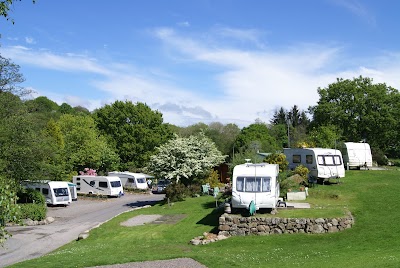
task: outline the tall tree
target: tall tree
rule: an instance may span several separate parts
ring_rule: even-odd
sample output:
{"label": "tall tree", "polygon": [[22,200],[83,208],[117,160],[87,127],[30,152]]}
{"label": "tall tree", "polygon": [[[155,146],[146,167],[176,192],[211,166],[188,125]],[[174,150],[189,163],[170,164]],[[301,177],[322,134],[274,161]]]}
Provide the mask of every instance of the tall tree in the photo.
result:
{"label": "tall tree", "polygon": [[119,158],[111,146],[108,145],[105,137],[101,135],[96,127],[94,120],[91,116],[73,115],[65,114],[67,115],[62,115],[57,123],[63,136],[64,144],[64,150],[63,155],[68,173],[81,171],[85,168],[91,168],[105,172],[118,168]]}
{"label": "tall tree", "polygon": [[343,138],[347,141],[358,141],[365,139],[370,143],[372,147],[377,147],[385,151],[392,149],[399,151],[400,147],[399,137],[400,125],[398,116],[399,102],[399,91],[383,83],[374,84],[372,79],[360,76],[351,80],[338,79],[335,83],[330,84],[327,88],[319,88],[318,91],[320,97],[316,106],[309,108],[310,112],[313,116],[313,126],[333,125],[343,130]]}
{"label": "tall tree", "polygon": [[168,179],[177,182],[181,181],[185,184],[190,184],[195,179],[202,179],[206,177],[212,168],[224,162],[226,156],[222,155],[213,142],[203,134],[201,133],[195,136],[183,137],[174,136],[176,137],[170,140],[166,143],[157,148],[157,152],[150,159],[148,167],[147,166],[148,171],[160,178]]}
{"label": "tall tree", "polygon": [[130,170],[144,167],[152,154],[155,152],[156,147],[164,143],[173,136],[169,126],[163,123],[162,113],[156,111],[152,111],[146,104],[140,103],[134,104],[130,101],[117,101],[110,105],[107,105],[95,111],[94,116],[97,125],[101,132],[109,137],[109,141],[114,145],[121,159],[122,168]]}

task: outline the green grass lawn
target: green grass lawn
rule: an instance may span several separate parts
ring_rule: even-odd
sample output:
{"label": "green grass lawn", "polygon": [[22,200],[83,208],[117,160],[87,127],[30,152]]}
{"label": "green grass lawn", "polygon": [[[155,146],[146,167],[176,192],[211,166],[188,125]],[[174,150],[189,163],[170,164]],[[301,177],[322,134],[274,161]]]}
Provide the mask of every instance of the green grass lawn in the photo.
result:
{"label": "green grass lawn", "polygon": [[[216,228],[218,224],[218,218],[222,211],[215,210],[215,202],[213,197],[209,196],[188,199],[184,202],[177,202],[173,206],[157,205],[151,208],[125,213],[91,231],[89,239],[72,242],[43,257],[14,265],[13,267],[61,267],[83,267],[139,261],[187,257],[195,259],[208,267],[380,267],[400,267],[400,229],[397,225],[400,221],[400,204],[399,200],[400,178],[400,171],[396,170],[386,171],[347,171],[340,184],[320,185],[310,189],[310,197],[306,200],[313,208],[306,210],[279,210],[278,217],[331,217],[342,216],[349,210],[355,218],[355,226],[342,232],[326,234],[289,234],[261,236],[232,237],[228,239],[206,245],[193,246],[188,243],[193,238]],[[120,223],[138,214],[186,214],[185,218],[174,224],[147,224],[142,226],[126,227],[120,226]]]}

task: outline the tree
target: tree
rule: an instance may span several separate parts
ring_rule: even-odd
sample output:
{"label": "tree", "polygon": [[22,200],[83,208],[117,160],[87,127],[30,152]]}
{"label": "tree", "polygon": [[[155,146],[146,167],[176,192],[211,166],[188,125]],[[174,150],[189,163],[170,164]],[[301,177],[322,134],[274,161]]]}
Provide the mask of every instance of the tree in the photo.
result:
{"label": "tree", "polygon": [[117,169],[119,162],[119,157],[108,144],[104,136],[100,135],[92,116],[72,115],[66,114],[61,116],[57,124],[59,125],[63,138],[65,144],[63,152],[63,158],[66,165],[65,171],[69,173],[73,171],[77,172],[83,170],[86,168],[91,168],[105,172],[110,170]]}
{"label": "tree", "polygon": [[201,133],[195,136],[185,137],[174,136],[176,137],[170,140],[166,143],[158,147],[156,154],[151,156],[147,170],[158,177],[173,180],[177,183],[180,181],[186,184],[188,184],[195,179],[204,179],[208,174],[212,168],[224,162],[226,156],[222,155],[213,142],[203,134]]}
{"label": "tree", "polygon": [[337,147],[337,143],[341,140],[341,132],[336,126],[330,125],[326,125],[328,126],[321,126],[313,128],[309,133],[308,137],[309,137],[308,141],[316,147],[325,148],[335,148]]}
{"label": "tree", "polygon": [[5,241],[10,235],[5,228],[8,222],[17,222],[19,213],[19,207],[20,206],[16,205],[17,198],[15,190],[10,185],[9,181],[0,176],[0,245],[3,245]]}
{"label": "tree", "polygon": [[[17,1],[15,0],[1,0],[0,3],[0,16],[5,17],[7,21],[10,20],[9,14],[11,10],[11,6]],[[12,18],[11,21],[14,25],[14,21]],[[32,0],[33,3],[35,3],[35,0]]]}
{"label": "tree", "polygon": [[156,111],[152,111],[146,104],[140,103],[134,104],[129,101],[117,101],[110,105],[107,105],[95,111],[94,116],[96,123],[101,133],[107,136],[109,143],[114,145],[121,160],[122,168],[126,170],[141,168],[145,166],[151,155],[155,152],[155,148],[166,142],[172,135],[169,126],[163,123],[162,113]]}
{"label": "tree", "polygon": [[15,94],[21,96],[30,93],[30,91],[23,88],[23,87],[19,86],[19,84],[23,83],[25,80],[23,76],[19,71],[20,67],[17,65],[13,63],[8,59],[5,58],[0,55],[0,93],[3,92],[7,92]]}
{"label": "tree", "polygon": [[267,125],[263,123],[254,123],[242,129],[240,133],[237,137],[234,145],[236,151],[241,151],[252,150],[256,155],[257,151],[264,152],[274,152],[279,149],[279,147],[275,139],[271,135]]}
{"label": "tree", "polygon": [[370,143],[371,147],[376,147],[386,151],[391,150],[396,151],[400,151],[400,143],[399,139],[400,123],[398,116],[400,106],[398,90],[381,83],[374,85],[372,79],[360,77],[349,80],[339,79],[334,83],[330,84],[327,88],[319,88],[318,91],[320,97],[317,105],[309,108],[310,113],[313,117],[313,126],[320,126],[333,125],[342,130],[343,138],[347,141],[358,141],[365,139]]}

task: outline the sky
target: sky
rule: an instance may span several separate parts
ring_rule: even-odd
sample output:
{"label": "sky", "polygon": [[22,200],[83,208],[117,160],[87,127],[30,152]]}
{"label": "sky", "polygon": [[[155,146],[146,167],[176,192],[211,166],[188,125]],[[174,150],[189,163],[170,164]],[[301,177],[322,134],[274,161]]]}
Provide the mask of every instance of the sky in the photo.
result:
{"label": "sky", "polygon": [[145,103],[152,109],[162,113],[164,122],[184,127],[201,122],[206,123],[219,122],[224,124],[233,123],[242,128],[257,121],[269,123],[275,111],[282,107],[288,110],[295,105],[306,111],[308,107],[316,105],[319,99],[318,88],[326,88],[338,78],[351,79],[359,76],[370,77],[376,83],[383,83],[400,90],[400,0],[280,0],[107,0],[36,0],[34,4],[29,0],[15,1],[9,14],[14,24],[0,17],[0,55],[19,65],[26,81],[21,85],[35,92],[30,97],[45,96],[59,104],[67,103],[74,107],[83,106],[91,111],[119,100]]}

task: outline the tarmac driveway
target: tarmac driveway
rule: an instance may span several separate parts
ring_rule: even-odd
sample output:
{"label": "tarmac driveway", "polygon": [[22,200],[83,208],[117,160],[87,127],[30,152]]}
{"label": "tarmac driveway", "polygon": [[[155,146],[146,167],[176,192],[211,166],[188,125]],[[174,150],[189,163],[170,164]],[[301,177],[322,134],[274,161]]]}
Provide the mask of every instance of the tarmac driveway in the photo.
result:
{"label": "tarmac driveway", "polygon": [[146,205],[152,204],[163,199],[165,195],[147,194],[127,194],[120,198],[96,199],[79,199],[67,207],[49,207],[47,216],[54,217],[55,221],[49,225],[29,226],[18,226],[8,227],[7,229],[13,236],[6,241],[4,248],[0,248],[0,267],[4,267],[22,261],[39,257],[54,250],[63,245],[77,239],[79,234],[96,226],[126,211]]}

